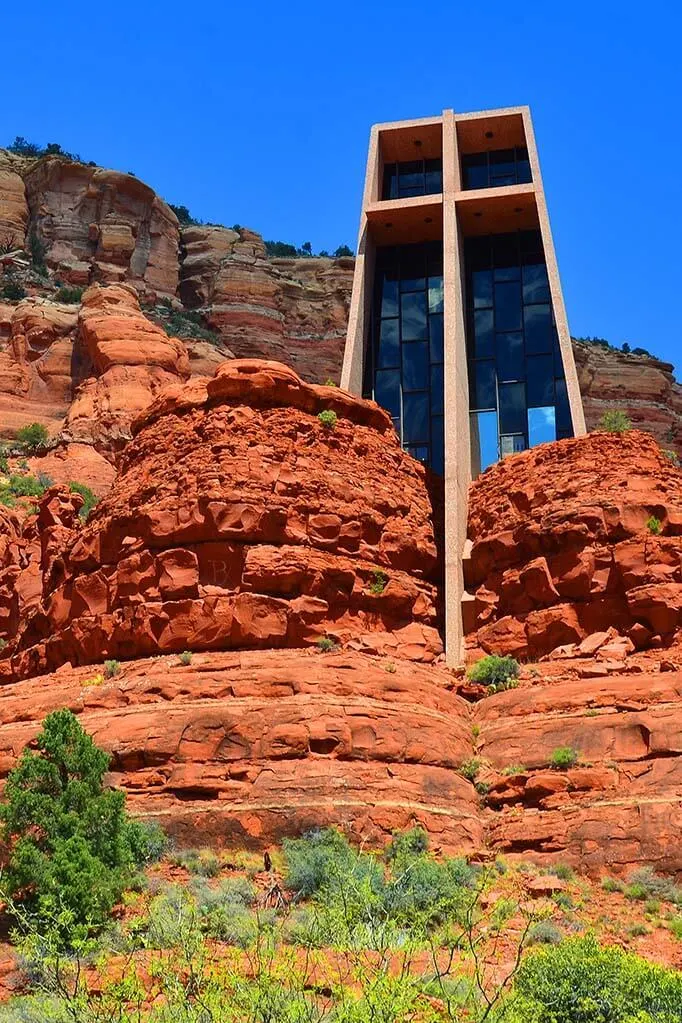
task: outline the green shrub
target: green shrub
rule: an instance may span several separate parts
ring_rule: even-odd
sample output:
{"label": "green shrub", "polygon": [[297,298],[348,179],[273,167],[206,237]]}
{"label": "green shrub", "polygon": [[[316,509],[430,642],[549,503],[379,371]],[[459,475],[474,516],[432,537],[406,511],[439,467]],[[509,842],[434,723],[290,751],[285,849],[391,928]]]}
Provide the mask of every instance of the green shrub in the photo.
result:
{"label": "green shrub", "polygon": [[651,1013],[651,1023],[672,1023],[682,1015],[682,974],[648,962],[617,947],[601,947],[592,936],[569,939],[553,946],[543,946],[532,950],[524,957],[515,980],[515,990],[522,1000],[520,1004],[516,1004],[510,1020],[528,1023],[626,1023],[637,1019],[637,1013]]}
{"label": "green shrub", "polygon": [[83,497],[83,503],[78,516],[85,522],[98,501],[98,499],[91,489],[82,483],[70,481],[69,486],[70,491],[79,494]]}
{"label": "green shrub", "polygon": [[506,776],[514,776],[526,773],[526,767],[521,764],[512,764],[502,769],[502,774]]}
{"label": "green shrub", "polygon": [[179,660],[182,665],[187,666],[191,664],[192,658],[192,651],[186,650],[177,655]]}
{"label": "green shrub", "polygon": [[623,893],[625,888],[625,887],[622,881],[618,879],[609,877],[603,877],[601,880],[601,886],[603,890],[610,893],[615,892]]}
{"label": "green shrub", "polygon": [[651,867],[645,866],[635,870],[628,875],[626,893],[629,898],[637,899],[656,898],[677,904],[682,904],[682,889],[671,878],[657,875]]}
{"label": "green shrub", "polygon": [[331,652],[336,649],[336,645],[333,638],[324,636],[326,637],[321,637],[317,640],[316,645],[319,650],[324,653]]}
{"label": "green shrub", "polygon": [[147,944],[153,949],[165,949],[179,947],[186,949],[197,948],[201,939],[199,912],[194,898],[188,890],[175,885],[166,887],[150,904],[147,928]]}
{"label": "green shrub", "polygon": [[332,410],[324,410],[319,412],[317,418],[324,428],[332,431],[336,426],[338,419],[336,412]]}
{"label": "green shrub", "polygon": [[47,252],[47,248],[34,229],[30,234],[29,239],[29,245],[31,253],[32,265],[34,270],[39,273],[46,275],[47,271],[45,260]]}
{"label": "green shrub", "polygon": [[671,932],[678,941],[682,941],[682,916],[674,916],[668,922],[668,926]]}
{"label": "green shrub", "polygon": [[163,829],[158,823],[134,819],[130,819],[127,824],[126,833],[126,839],[131,851],[134,862],[139,865],[146,865],[156,862],[161,859],[168,846],[168,839]]}
{"label": "green shrub", "polygon": [[66,910],[70,916],[69,932],[62,935],[65,944],[73,939],[73,925],[89,928],[101,925],[121,895],[140,848],[139,835],[132,840],[131,824],[125,812],[125,793],[103,789],[103,779],[109,765],[109,755],[95,745],[69,710],[58,710],[47,717],[32,749],[25,749],[16,767],[9,773],[0,810],[2,838],[9,848],[9,865],[3,877],[4,894],[21,899],[27,911],[39,921],[51,921],[56,911]]}
{"label": "green shrub", "polygon": [[557,747],[551,754],[549,762],[552,767],[556,769],[567,769],[575,765],[579,758],[579,752],[575,749],[571,747]]}
{"label": "green shrub", "polygon": [[372,581],[369,585],[369,591],[374,595],[380,595],[384,590],[389,580],[387,574],[378,569],[374,569],[371,571],[372,577]]}
{"label": "green shrub", "polygon": [[677,453],[673,450],[667,449],[663,449],[661,454],[677,468],[681,467],[680,466],[680,459]]}
{"label": "green shrub", "polygon": [[285,839],[283,843],[283,851],[285,859],[285,869],[284,880],[287,888],[300,897],[308,897],[319,891],[322,886],[341,874],[351,872],[358,860],[358,855],[352,848],[343,834],[334,828],[311,832],[298,839]]}
{"label": "green shrub", "polygon": [[556,863],[549,872],[564,881],[572,881],[575,877],[575,872],[570,865],[563,863]]}
{"label": "green shrub", "polygon": [[609,410],[603,414],[599,422],[599,429],[607,432],[620,434],[628,431],[632,429],[632,422],[625,412],[618,410]]}
{"label": "green shrub", "polygon": [[120,661],[113,659],[104,661],[104,674],[107,679],[117,676],[120,672]]}
{"label": "green shrub", "polygon": [[38,478],[31,475],[10,474],[8,482],[0,484],[0,504],[10,507],[14,506],[16,498],[29,498],[40,497],[43,493],[46,487]]}
{"label": "green shrub", "polygon": [[54,296],[54,301],[56,302],[68,304],[77,304],[81,302],[84,289],[80,287],[73,287],[61,286],[56,292]]}
{"label": "green shrub", "polygon": [[221,867],[220,859],[212,850],[208,849],[199,850],[195,849],[187,849],[175,853],[172,858],[173,863],[184,868],[191,874],[206,877],[214,877],[219,874]]}
{"label": "green shrub", "polygon": [[480,769],[481,765],[480,761],[476,758],[472,758],[463,762],[458,769],[458,773],[463,777],[473,783],[476,779],[478,773]]}
{"label": "green shrub", "polygon": [[26,291],[22,285],[14,281],[9,281],[4,284],[0,292],[1,297],[8,301],[19,301],[25,297],[26,297]]}
{"label": "green shrub", "polygon": [[651,534],[658,535],[662,532],[662,523],[657,517],[652,515],[649,518],[646,523],[646,527]]}
{"label": "green shrub", "polygon": [[386,849],[385,854],[387,861],[401,860],[419,855],[428,851],[429,845],[429,836],[425,829],[419,825],[413,828],[403,832],[394,831],[391,840]]}
{"label": "green shrub", "polygon": [[42,424],[33,422],[19,429],[16,434],[16,439],[23,448],[28,451],[32,451],[43,447],[47,444],[49,435],[46,427]]}
{"label": "green shrub", "polygon": [[500,686],[518,678],[520,666],[517,660],[510,656],[486,655],[478,661],[468,670],[467,675],[470,681],[487,686]]}
{"label": "green shrub", "polygon": [[527,939],[527,944],[532,945],[555,945],[560,943],[563,939],[563,935],[560,929],[548,919],[534,923],[529,929]]}

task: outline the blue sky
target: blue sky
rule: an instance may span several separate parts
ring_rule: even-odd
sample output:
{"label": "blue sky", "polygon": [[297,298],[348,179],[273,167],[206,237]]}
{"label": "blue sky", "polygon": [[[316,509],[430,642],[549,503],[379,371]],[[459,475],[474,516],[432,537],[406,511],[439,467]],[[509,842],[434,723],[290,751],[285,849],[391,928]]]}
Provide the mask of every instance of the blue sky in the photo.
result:
{"label": "blue sky", "polygon": [[50,140],[101,164],[138,174],[170,202],[183,203],[200,219],[251,226],[267,237],[327,249],[355,242],[368,133],[372,122],[431,115],[449,106],[461,111],[527,103],[531,106],[572,333],[641,345],[682,368],[681,254],[680,8],[671,2],[649,4],[586,2],[414,2],[271,3],[120,0],[114,5],[73,0],[58,10],[43,0],[3,6],[2,23],[8,57],[0,114],[0,144],[19,134],[42,144]]}

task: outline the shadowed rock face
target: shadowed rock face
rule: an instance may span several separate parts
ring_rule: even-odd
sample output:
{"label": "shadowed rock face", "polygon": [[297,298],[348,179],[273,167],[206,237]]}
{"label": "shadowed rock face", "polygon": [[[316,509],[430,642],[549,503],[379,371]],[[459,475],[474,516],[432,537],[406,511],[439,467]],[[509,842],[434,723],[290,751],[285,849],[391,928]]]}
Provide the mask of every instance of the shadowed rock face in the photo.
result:
{"label": "shadowed rock face", "polygon": [[[634,431],[621,435],[599,433],[538,448],[507,459],[482,474],[471,487],[469,525],[472,550],[464,569],[467,587],[475,597],[468,627],[470,642],[486,651],[533,659],[562,646],[580,644],[587,636],[614,626],[630,649],[670,642],[679,625],[682,608],[682,475],[649,435]],[[658,519],[661,535],[654,534],[646,523]]]}
{"label": "shadowed rock face", "polygon": [[[18,636],[12,671],[23,676],[70,662],[75,664],[185,649],[265,648],[307,645],[326,635],[370,649],[391,650],[412,660],[431,660],[443,650],[436,626],[435,589],[436,553],[423,468],[400,449],[388,415],[378,407],[339,390],[304,384],[291,370],[277,364],[238,360],[223,364],[216,376],[167,391],[139,418],[112,491],[97,507],[84,529],[66,535],[63,547],[48,559],[43,551],[43,601]],[[337,412],[337,424],[329,429],[317,417],[323,409]]]}

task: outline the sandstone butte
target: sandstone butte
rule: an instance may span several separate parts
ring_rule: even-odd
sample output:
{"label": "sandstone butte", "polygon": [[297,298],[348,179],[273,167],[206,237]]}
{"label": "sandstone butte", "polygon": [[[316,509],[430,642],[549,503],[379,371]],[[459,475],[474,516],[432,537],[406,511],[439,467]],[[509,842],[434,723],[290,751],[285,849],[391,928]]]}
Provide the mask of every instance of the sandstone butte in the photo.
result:
{"label": "sandstone butte", "polygon": [[[597,876],[647,862],[668,873],[682,870],[678,836],[682,821],[682,644],[682,474],[645,433],[588,435],[523,452],[487,470],[470,492],[467,623],[470,654],[513,651],[524,661],[519,688],[489,696],[443,663],[433,509],[424,470],[401,450],[384,411],[335,388],[307,384],[283,365],[252,360],[222,362],[213,378],[174,378],[135,419],[112,486],[84,525],[78,517],[81,498],[55,485],[23,521],[9,509],[0,516],[0,629],[8,641],[0,667],[0,775],[5,775],[48,711],[68,705],[112,756],[111,780],[127,792],[133,812],[157,819],[182,843],[245,844],[256,848],[314,826],[336,824],[370,843],[383,841],[391,830],[422,822],[440,849],[484,857],[498,852],[547,864],[561,860]],[[560,746],[573,747],[579,760],[565,771],[552,768],[552,753]],[[460,772],[476,758],[485,796]],[[120,673],[105,678],[104,658],[120,660]],[[338,649],[324,654],[315,644],[321,636],[333,639]],[[317,414],[336,411],[336,427],[324,427]],[[662,524],[659,536],[646,525],[653,516]]]}

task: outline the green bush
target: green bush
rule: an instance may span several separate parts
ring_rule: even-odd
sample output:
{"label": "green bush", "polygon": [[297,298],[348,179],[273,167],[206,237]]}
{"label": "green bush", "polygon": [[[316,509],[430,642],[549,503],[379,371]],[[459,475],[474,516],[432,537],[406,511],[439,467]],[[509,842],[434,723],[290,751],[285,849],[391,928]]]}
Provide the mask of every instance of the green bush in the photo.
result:
{"label": "green bush", "polygon": [[555,945],[560,943],[563,939],[563,935],[560,929],[548,919],[534,923],[529,929],[527,939],[528,945]]}
{"label": "green bush", "polygon": [[618,879],[609,877],[603,877],[601,880],[601,886],[603,890],[610,893],[615,892],[623,893],[625,888],[625,887],[622,881]]}
{"label": "green bush", "polygon": [[476,758],[472,758],[463,762],[458,769],[458,773],[463,777],[473,783],[476,779],[478,773],[480,769],[481,765],[480,761]]}
{"label": "green bush", "polygon": [[673,450],[667,449],[663,449],[661,454],[677,468],[680,468],[680,459],[677,453]]}
{"label": "green bush", "polygon": [[10,474],[7,482],[0,484],[0,504],[10,507],[14,506],[16,498],[29,498],[40,497],[44,492],[47,486],[36,477],[29,475]]}
{"label": "green bush", "polygon": [[656,898],[677,904],[682,904],[682,889],[670,878],[657,875],[651,867],[645,866],[635,870],[628,875],[626,893],[628,897],[638,899],[643,898]]}
{"label": "green bush", "polygon": [[520,666],[517,660],[511,656],[485,655],[468,670],[467,675],[470,681],[483,685],[487,687],[505,685],[519,677]]}
{"label": "green bush", "polygon": [[682,1016],[682,974],[648,962],[617,947],[601,947],[592,936],[569,939],[553,946],[543,946],[532,950],[524,957],[515,980],[515,992],[521,997],[509,1019],[515,1023],[616,1023],[633,1023],[640,1013],[650,1013],[651,1023],[672,1023]]}
{"label": "green bush", "polygon": [[652,515],[649,518],[646,523],[646,527],[649,531],[651,533],[655,535],[660,535],[662,531],[662,523],[657,517]]}
{"label": "green bush", "polygon": [[394,831],[391,840],[386,848],[385,855],[388,862],[405,860],[421,854],[427,852],[429,847],[429,836],[425,829],[419,825],[413,828],[403,832]]}
{"label": "green bush", "polygon": [[211,849],[187,849],[175,853],[172,858],[173,863],[184,868],[191,874],[206,877],[214,877],[219,874],[221,867],[220,859]]}
{"label": "green bush", "polygon": [[1,297],[8,301],[18,301],[22,299],[26,296],[26,291],[22,285],[14,281],[7,281],[0,290]]}
{"label": "green bush", "polygon": [[[140,849],[139,835],[134,838],[125,810],[125,793],[103,789],[103,779],[109,764],[109,755],[97,747],[69,710],[58,710],[47,717],[32,749],[25,749],[16,767],[9,773],[0,810],[1,835],[9,850],[9,865],[3,876],[4,894],[20,899],[29,913],[39,921],[51,920],[57,910],[67,910],[74,925],[89,928],[101,925],[121,895]],[[73,937],[71,933],[62,935],[67,944]]]}
{"label": "green bush", "polygon": [[19,429],[16,434],[16,439],[23,448],[28,451],[32,451],[43,447],[47,444],[49,435],[47,429],[43,424],[37,423],[31,423]]}
{"label": "green bush", "polygon": [[579,758],[579,752],[575,749],[571,747],[557,747],[551,754],[549,762],[552,767],[556,769],[567,769],[575,765]]}
{"label": "green bush", "polygon": [[73,287],[61,286],[56,292],[54,296],[54,301],[56,302],[68,304],[77,304],[81,302],[82,297],[84,290],[82,287]]}
{"label": "green bush", "polygon": [[79,517],[85,522],[99,500],[90,488],[83,484],[75,481],[70,481],[69,486],[70,491],[81,495],[84,502],[79,513]]}
{"label": "green bush", "polygon": [[612,433],[623,433],[632,429],[632,422],[625,412],[618,410],[609,410],[603,414],[598,425],[600,430]]}
{"label": "green bush", "polygon": [[284,839],[283,850],[285,861],[284,881],[287,888],[299,897],[308,897],[319,891],[322,886],[340,873],[350,871],[356,862],[357,855],[341,832],[333,828],[311,832],[298,839]]}
{"label": "green bush", "polygon": [[130,848],[134,862],[139,865],[146,865],[156,862],[161,859],[168,846],[168,838],[159,823],[129,818],[126,829],[126,840]]}
{"label": "green bush", "polygon": [[333,430],[336,426],[338,419],[336,412],[332,410],[324,410],[319,412],[317,417],[319,421],[325,429]]}
{"label": "green bush", "polygon": [[336,645],[333,638],[324,636],[326,637],[321,637],[317,640],[316,645],[319,650],[324,653],[331,652],[336,649]]}
{"label": "green bush", "polygon": [[682,916],[678,916],[672,917],[668,922],[668,926],[672,934],[678,941],[682,941]]}
{"label": "green bush", "polygon": [[178,658],[181,664],[185,666],[190,666],[192,659],[192,652],[188,650],[185,650],[178,655]]}
{"label": "green bush", "polygon": [[575,872],[571,866],[565,863],[556,863],[549,872],[564,881],[572,881],[575,877]]}
{"label": "green bush", "polygon": [[378,595],[382,594],[389,580],[387,574],[378,569],[374,569],[371,571],[372,577],[372,581],[369,585],[369,591],[374,595]]}
{"label": "green bush", "polygon": [[521,764],[512,764],[502,769],[502,774],[506,776],[514,776],[526,773],[526,767]]}

